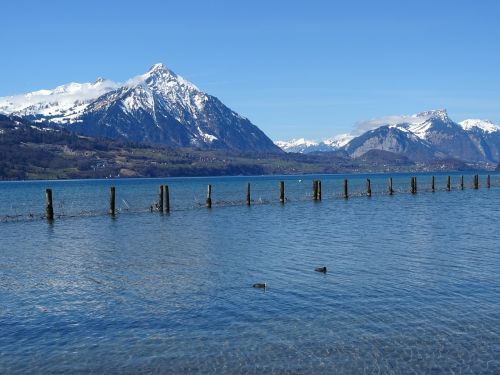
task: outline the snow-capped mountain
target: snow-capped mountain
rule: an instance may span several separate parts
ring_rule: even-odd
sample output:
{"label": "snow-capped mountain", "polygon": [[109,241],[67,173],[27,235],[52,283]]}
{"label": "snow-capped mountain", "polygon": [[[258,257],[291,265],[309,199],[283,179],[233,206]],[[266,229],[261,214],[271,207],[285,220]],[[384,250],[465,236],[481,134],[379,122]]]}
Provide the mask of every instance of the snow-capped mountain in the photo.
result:
{"label": "snow-capped mountain", "polygon": [[335,151],[340,149],[344,146],[351,140],[355,137],[349,134],[341,134],[334,137],[320,141],[311,140],[307,140],[303,138],[295,139],[288,141],[275,141],[275,144],[283,150],[287,152],[301,153],[324,152]]}
{"label": "snow-capped mountain", "polygon": [[[403,143],[419,145],[419,150],[428,149],[430,153],[423,155],[419,152],[400,151],[395,152],[404,154],[412,160],[425,160],[431,157],[439,156],[455,158],[460,160],[475,161],[481,159],[478,151],[463,128],[449,118],[446,110],[433,110],[409,116],[392,116],[378,120],[367,121],[364,126],[372,125],[377,128],[369,132],[372,138],[367,137],[367,133],[360,136],[367,141],[355,148],[350,144],[345,149],[350,153],[358,153],[370,149],[379,149],[392,151],[388,146],[399,148]],[[386,128],[395,129],[401,132],[397,140],[393,139],[388,142],[384,134]],[[379,139],[374,141],[373,136]]]}
{"label": "snow-capped mountain", "polygon": [[484,160],[493,161],[495,162],[500,161],[500,127],[490,121],[486,120],[468,119],[459,123],[466,132]]}
{"label": "snow-capped mountain", "polygon": [[[469,162],[500,162],[500,127],[489,121],[479,120],[465,120],[460,123],[456,123],[449,118],[446,109],[428,111],[413,115],[392,116],[366,121],[360,124],[358,128],[366,130],[357,136],[343,135],[345,143],[339,143],[335,149],[343,150],[353,157],[359,157],[372,150],[387,151],[404,156],[413,161],[427,161],[437,159],[456,159]],[[315,144],[310,143],[301,147],[285,142],[280,142],[281,147],[288,152],[311,152],[322,141]]]}
{"label": "snow-capped mountain", "polygon": [[317,150],[320,142],[315,141],[311,140],[307,140],[304,138],[300,138],[298,139],[292,139],[288,141],[275,141],[274,143],[283,150],[287,152],[302,153],[314,152],[310,149],[314,149],[314,151],[328,151],[323,149]]}
{"label": "snow-capped mountain", "polygon": [[232,111],[216,98],[205,93],[161,64],[155,64],[147,73],[133,78],[122,84],[100,79],[93,83],[63,85],[53,90],[43,90],[23,95],[0,98],[0,110],[32,121],[56,123],[76,132],[92,136],[102,136],[114,138],[124,138],[131,141],[156,143],[176,147],[192,147],[224,149],[242,152],[282,152],[264,133],[247,119]]}
{"label": "snow-capped mountain", "polygon": [[488,120],[472,119],[468,119],[463,121],[459,122],[459,124],[464,130],[471,131],[482,131],[486,133],[492,133],[500,131],[500,126],[499,126]]}
{"label": "snow-capped mountain", "polygon": [[0,112],[25,117],[29,117],[36,122],[43,121],[50,121],[56,123],[67,123],[83,112],[91,101],[108,92],[118,88],[120,85],[112,81],[101,78],[99,78],[93,83],[71,83],[59,86],[52,90],[41,90],[32,92],[22,95],[4,97],[0,98]]}
{"label": "snow-capped mountain", "polygon": [[370,130],[355,138],[345,146],[345,150],[352,158],[360,157],[369,152],[375,150],[385,151],[406,156],[409,160],[416,161],[427,161],[435,159],[437,156],[431,145],[427,142],[421,139],[414,134],[408,131],[395,126],[390,126],[386,125],[375,129]]}

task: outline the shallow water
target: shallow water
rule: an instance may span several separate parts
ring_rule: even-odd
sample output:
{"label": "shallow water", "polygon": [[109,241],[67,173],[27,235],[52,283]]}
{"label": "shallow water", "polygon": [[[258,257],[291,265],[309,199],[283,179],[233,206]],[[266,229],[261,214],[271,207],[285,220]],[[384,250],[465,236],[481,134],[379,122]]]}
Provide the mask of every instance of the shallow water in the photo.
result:
{"label": "shallow water", "polygon": [[[287,204],[281,206],[277,201],[279,177],[0,183],[0,208],[5,219],[0,225],[0,373],[55,372],[136,373],[140,372],[247,373],[500,373],[500,354],[500,189],[497,175],[492,176],[492,189],[470,190],[471,176],[466,176],[466,190],[457,190],[458,176],[453,176],[453,191],[443,192],[445,176],[437,177],[438,193],[430,193],[430,176],[418,175],[419,194],[408,195],[409,175],[394,176],[396,195],[386,195],[387,175],[372,176],[373,198],[362,197],[366,176],[349,176],[350,200],[341,199],[343,176],[315,176],[323,181],[323,202],[311,202],[312,177],[286,177]],[[168,215],[148,212],[161,182],[170,184],[173,211]],[[44,188],[53,187],[57,219],[52,225],[42,220]],[[115,184],[120,211],[116,219],[106,216],[107,188]],[[214,208],[204,209],[206,183],[213,183]],[[243,204],[246,182],[252,182],[253,206],[247,207]],[[267,291],[250,287],[257,282],[267,282]],[[328,266],[327,274],[314,272],[315,266]]]}

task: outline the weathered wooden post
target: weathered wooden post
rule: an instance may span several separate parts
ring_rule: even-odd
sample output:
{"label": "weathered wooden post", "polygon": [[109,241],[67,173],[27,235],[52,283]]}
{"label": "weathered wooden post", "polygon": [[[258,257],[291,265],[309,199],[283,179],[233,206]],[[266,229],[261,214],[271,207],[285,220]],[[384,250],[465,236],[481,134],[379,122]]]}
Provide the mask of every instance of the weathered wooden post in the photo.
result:
{"label": "weathered wooden post", "polygon": [[416,177],[412,177],[411,180],[411,192],[412,194],[416,194],[417,192],[417,179]]}
{"label": "weathered wooden post", "polygon": [[165,210],[167,213],[170,212],[170,201],[169,186],[167,185],[166,184],[164,188],[165,196]]}
{"label": "weathered wooden post", "polygon": [[446,189],[448,192],[451,191],[451,176],[447,176],[447,180]]}
{"label": "weathered wooden post", "polygon": [[464,177],[462,174],[460,182],[460,186],[461,190],[464,190]]}
{"label": "weathered wooden post", "polygon": [[390,195],[393,195],[393,188],[392,177],[389,177],[388,184],[388,191]]}
{"label": "weathered wooden post", "polygon": [[348,180],[346,177],[344,180],[344,198],[347,199],[348,199]]}
{"label": "weathered wooden post", "polygon": [[251,205],[251,190],[250,183],[247,183],[246,200],[246,205],[249,206]]}
{"label": "weathered wooden post", "polygon": [[109,210],[109,214],[114,217],[115,215],[115,187],[113,186],[111,188],[110,186],[110,191]]}
{"label": "weathered wooden post", "polygon": [[212,206],[212,197],[211,199],[212,188],[211,184],[208,184],[207,191],[206,206],[207,208],[211,208]]}
{"label": "weathered wooden post", "polygon": [[367,179],[367,196],[370,197],[371,197],[372,193],[371,186],[371,181],[368,177]]}
{"label": "weathered wooden post", "polygon": [[52,198],[52,189],[46,189],[46,217],[48,221],[53,221],[54,219],[53,201]]}
{"label": "weathered wooden post", "polygon": [[490,175],[487,175],[486,182],[486,187],[489,189],[491,185],[491,182]]}
{"label": "weathered wooden post", "polygon": [[163,213],[164,207],[163,203],[164,193],[164,186],[162,185],[160,185],[159,190],[159,194],[158,211],[161,213]]}
{"label": "weathered wooden post", "polygon": [[285,202],[285,188],[284,181],[280,181],[280,203],[284,204]]}
{"label": "weathered wooden post", "polygon": [[313,183],[313,200],[316,201],[321,201],[322,197],[321,184],[321,180],[314,180]]}
{"label": "weathered wooden post", "polygon": [[474,180],[473,187],[476,191],[477,190],[479,186],[479,182],[478,175],[474,175]]}

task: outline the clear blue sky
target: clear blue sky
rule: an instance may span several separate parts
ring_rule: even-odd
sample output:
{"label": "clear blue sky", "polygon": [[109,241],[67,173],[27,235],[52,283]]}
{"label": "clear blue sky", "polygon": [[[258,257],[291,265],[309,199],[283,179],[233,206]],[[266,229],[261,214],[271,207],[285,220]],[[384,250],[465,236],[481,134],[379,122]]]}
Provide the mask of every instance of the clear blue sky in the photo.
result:
{"label": "clear blue sky", "polygon": [[296,137],[321,138],[352,130],[358,121],[394,114],[409,114],[436,108],[447,108],[451,117],[457,121],[467,118],[485,118],[500,124],[500,1],[353,1],[280,1],[260,0],[244,1],[93,1],[16,1],[4,1],[1,6],[0,57],[0,97],[54,86],[72,81],[81,82],[94,81],[99,75],[119,82],[145,71],[154,63],[161,62],[205,91],[220,98],[228,106],[247,117],[275,140]]}

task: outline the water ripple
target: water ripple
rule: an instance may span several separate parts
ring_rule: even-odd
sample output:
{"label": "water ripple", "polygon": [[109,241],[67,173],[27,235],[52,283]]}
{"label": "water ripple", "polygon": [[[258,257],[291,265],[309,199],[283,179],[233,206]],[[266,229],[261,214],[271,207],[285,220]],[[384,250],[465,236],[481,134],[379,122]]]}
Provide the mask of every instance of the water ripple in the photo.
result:
{"label": "water ripple", "polygon": [[[249,208],[235,205],[211,210],[180,210],[164,216],[141,213],[120,216],[115,221],[104,216],[67,218],[50,225],[42,221],[0,223],[0,373],[89,373],[325,373],[500,373],[500,333],[499,218],[500,189],[491,189],[390,196],[382,194],[371,199],[325,199],[319,204],[297,198],[284,205],[272,204]],[[322,186],[340,191],[339,180],[332,179]],[[188,185],[188,192],[198,191],[205,180]],[[267,282],[267,290],[251,288],[255,282]],[[317,266],[328,266],[326,275],[313,271]],[[303,188],[297,183],[300,194],[309,193],[310,184]],[[140,182],[136,192],[146,190]]]}

